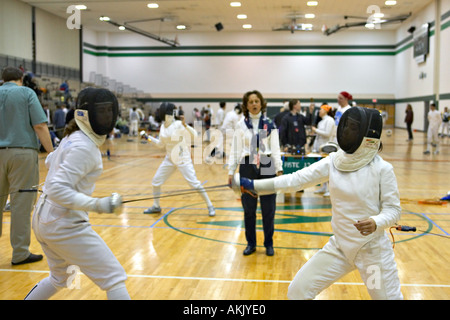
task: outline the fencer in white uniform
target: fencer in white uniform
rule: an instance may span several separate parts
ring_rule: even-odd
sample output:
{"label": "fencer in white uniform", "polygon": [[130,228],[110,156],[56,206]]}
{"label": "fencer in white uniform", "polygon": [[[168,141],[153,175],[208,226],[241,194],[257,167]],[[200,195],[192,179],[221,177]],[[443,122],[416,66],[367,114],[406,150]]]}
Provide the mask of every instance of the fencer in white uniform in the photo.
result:
{"label": "fencer in white uniform", "polygon": [[440,112],[436,108],[436,106],[433,102],[430,106],[430,110],[427,116],[428,120],[427,143],[427,150],[423,154],[430,154],[433,146],[435,146],[434,154],[439,154],[439,129],[441,125],[442,120]]}
{"label": "fencer in white uniform", "polygon": [[336,130],[335,127],[335,123],[332,117],[327,114],[331,111],[331,107],[327,105],[323,105],[320,107],[319,114],[321,120],[318,124],[317,128],[313,126],[312,130],[316,135],[313,146],[313,152],[319,152],[322,145],[332,140]]}
{"label": "fencer in white uniform", "polygon": [[[334,119],[328,114],[331,110],[331,106],[325,105],[320,106],[319,115],[322,119],[318,124],[317,128],[313,127],[312,126],[312,130],[316,135],[313,146],[313,152],[320,152],[320,147],[327,143],[332,141],[336,131]],[[320,189],[315,191],[315,193],[322,193],[326,196],[329,196],[328,187],[328,182],[325,182]]]}
{"label": "fencer in white uniform", "polygon": [[125,283],[127,276],[122,266],[104,241],[92,228],[89,222],[88,212],[112,213],[120,209],[122,202],[121,196],[117,194],[102,198],[92,197],[96,181],[102,172],[102,159],[99,146],[104,143],[106,136],[114,127],[118,113],[118,103],[114,95],[106,89],[86,88],[79,93],[74,119],[68,125],[69,132],[61,141],[59,147],[46,158],[45,164],[49,171],[43,188],[43,192],[36,205],[33,215],[32,226],[37,239],[43,248],[50,270],[50,275],[38,283],[29,293],[25,299],[30,300],[50,299],[59,289],[72,285],[74,266],[107,293],[107,298],[112,300],[123,299],[130,299]]}
{"label": "fencer in white uniform", "polygon": [[[168,102],[163,102],[159,108],[160,118],[165,120],[160,128],[159,139],[151,138],[151,142],[155,143],[159,147],[165,149],[166,155],[163,161],[157,170],[152,180],[153,193],[155,196],[153,206],[144,211],[144,213],[160,213],[161,209],[158,195],[161,195],[161,187],[172,174],[178,169],[182,174],[185,179],[192,188],[197,190],[207,205],[209,216],[215,216],[215,209],[200,181],[197,179],[194,167],[192,162],[190,149],[191,145],[198,133],[191,127],[183,122],[178,120],[174,120],[174,115],[175,105]],[[190,134],[190,139],[185,136]]]}
{"label": "fencer in white uniform", "polygon": [[322,291],[346,274],[356,269],[359,271],[372,299],[403,299],[392,245],[385,231],[400,219],[401,211],[399,193],[393,167],[378,155],[382,126],[382,119],[379,111],[354,106],[342,115],[337,132],[339,145],[341,149],[316,163],[294,173],[270,179],[252,181],[244,178],[234,177],[234,184],[260,194],[269,193],[280,190],[287,192],[303,189],[328,181],[332,206],[332,219],[331,224],[334,234],[325,246],[303,265],[289,286],[288,299],[313,299]]}

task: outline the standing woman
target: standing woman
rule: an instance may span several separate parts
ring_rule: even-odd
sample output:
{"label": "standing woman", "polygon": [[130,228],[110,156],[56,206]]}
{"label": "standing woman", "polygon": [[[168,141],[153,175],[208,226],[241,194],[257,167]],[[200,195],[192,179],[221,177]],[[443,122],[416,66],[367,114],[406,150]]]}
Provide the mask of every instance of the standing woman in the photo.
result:
{"label": "standing woman", "polygon": [[[237,123],[233,137],[229,161],[229,182],[230,182],[239,164],[239,172],[241,177],[252,179],[260,179],[274,177],[282,174],[282,163],[280,153],[279,139],[278,132],[274,123],[268,118],[264,114],[266,110],[266,103],[262,95],[259,91],[254,90],[246,93],[243,97],[243,111],[244,117]],[[258,198],[248,193],[243,193],[241,199],[244,211],[245,233],[247,242],[247,246],[243,253],[245,255],[249,255],[256,251],[256,214]],[[272,194],[266,195],[260,197],[260,202],[264,234],[264,245],[268,256],[274,256],[273,244],[274,220],[276,205],[276,192]]]}
{"label": "standing woman", "polygon": [[408,136],[408,140],[406,141],[412,141],[413,139],[412,128],[411,128],[414,118],[414,116],[411,104],[408,104],[405,111],[406,115],[405,118],[405,122],[407,126]]}
{"label": "standing woman", "polygon": [[49,170],[43,188],[43,192],[35,208],[32,225],[37,239],[41,245],[46,256],[51,275],[38,283],[28,294],[25,299],[30,300],[45,300],[53,296],[59,289],[69,286],[72,273],[68,267],[76,266],[106,293],[109,300],[121,300],[130,299],[125,283],[127,276],[122,266],[104,241],[92,228],[89,222],[88,212],[113,213],[122,206],[122,197],[114,192],[110,197],[96,198],[91,196],[97,179],[102,172],[102,156],[99,148],[104,142],[108,133],[114,128],[118,114],[118,103],[116,97],[107,89],[85,88],[79,94],[74,117],[69,123],[59,147],[46,158],[45,165]]}

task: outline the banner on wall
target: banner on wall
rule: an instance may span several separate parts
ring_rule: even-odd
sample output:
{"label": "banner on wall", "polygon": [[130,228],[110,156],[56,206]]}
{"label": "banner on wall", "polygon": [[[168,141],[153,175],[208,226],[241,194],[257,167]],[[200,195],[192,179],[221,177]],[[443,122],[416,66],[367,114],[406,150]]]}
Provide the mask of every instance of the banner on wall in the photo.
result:
{"label": "banner on wall", "polygon": [[426,56],[428,55],[429,51],[429,43],[430,25],[427,23],[423,25],[422,26],[414,35],[414,49],[413,51],[414,55],[414,59],[415,59],[417,63],[422,63],[426,61]]}

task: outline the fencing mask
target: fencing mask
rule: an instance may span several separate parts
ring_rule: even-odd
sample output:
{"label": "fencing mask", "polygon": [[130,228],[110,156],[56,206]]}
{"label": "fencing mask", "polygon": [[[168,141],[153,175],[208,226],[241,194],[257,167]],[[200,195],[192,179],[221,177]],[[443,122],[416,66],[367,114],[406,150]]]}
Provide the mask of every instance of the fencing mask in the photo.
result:
{"label": "fencing mask", "polygon": [[114,94],[110,91],[106,89],[88,87],[79,92],[74,118],[77,124],[82,131],[95,143],[99,146],[105,141],[106,135],[112,131],[116,123],[119,109],[118,106],[118,102]]}
{"label": "fencing mask", "polygon": [[341,149],[336,154],[334,161],[335,166],[342,171],[354,171],[360,169],[371,161],[378,152],[380,144],[380,140],[382,129],[382,118],[379,110],[359,107],[353,107],[344,112],[340,120],[337,130],[337,141]]}
{"label": "fencing mask", "polygon": [[159,114],[161,121],[165,121],[165,125],[166,127],[170,125],[173,121],[174,117],[174,113],[175,109],[176,108],[174,104],[169,102],[163,102],[160,106],[159,110]]}

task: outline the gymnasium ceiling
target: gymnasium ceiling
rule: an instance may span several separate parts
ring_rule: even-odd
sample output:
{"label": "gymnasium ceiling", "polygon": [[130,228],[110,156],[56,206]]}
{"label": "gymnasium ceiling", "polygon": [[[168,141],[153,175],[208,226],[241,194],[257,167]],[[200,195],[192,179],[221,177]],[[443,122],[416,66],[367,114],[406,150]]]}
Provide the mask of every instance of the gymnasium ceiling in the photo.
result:
{"label": "gymnasium ceiling", "polygon": [[[120,24],[128,24],[157,35],[162,33],[203,32],[217,32],[215,25],[220,22],[223,26],[222,32],[267,32],[279,28],[287,27],[286,31],[278,32],[290,32],[289,28],[294,17],[296,24],[312,24],[314,31],[321,31],[324,24],[329,28],[338,25],[366,21],[372,14],[380,12],[384,14],[384,20],[399,16],[418,13],[433,0],[397,0],[397,4],[393,6],[385,6],[385,0],[317,0],[319,5],[312,7],[307,5],[308,0],[240,0],[241,7],[231,7],[230,3],[237,0],[94,0],[20,0],[26,3],[66,19],[71,15],[66,12],[68,6],[82,4],[87,6],[86,10],[81,11],[81,22],[84,27],[98,31],[120,32],[116,26],[99,20],[99,16],[108,16],[111,20]],[[400,26],[400,22],[389,24],[384,24],[380,27],[385,30],[394,30]],[[151,9],[146,6],[150,3],[156,3],[160,6],[155,9]],[[185,25],[187,29],[183,31],[177,30],[176,26],[181,24]],[[247,19],[241,20],[237,18],[238,13],[247,15]],[[304,16],[311,13],[316,16],[309,20]],[[250,24],[252,29],[243,29],[243,24]],[[359,30],[367,30],[363,25]],[[408,23],[408,19],[402,23]]]}

